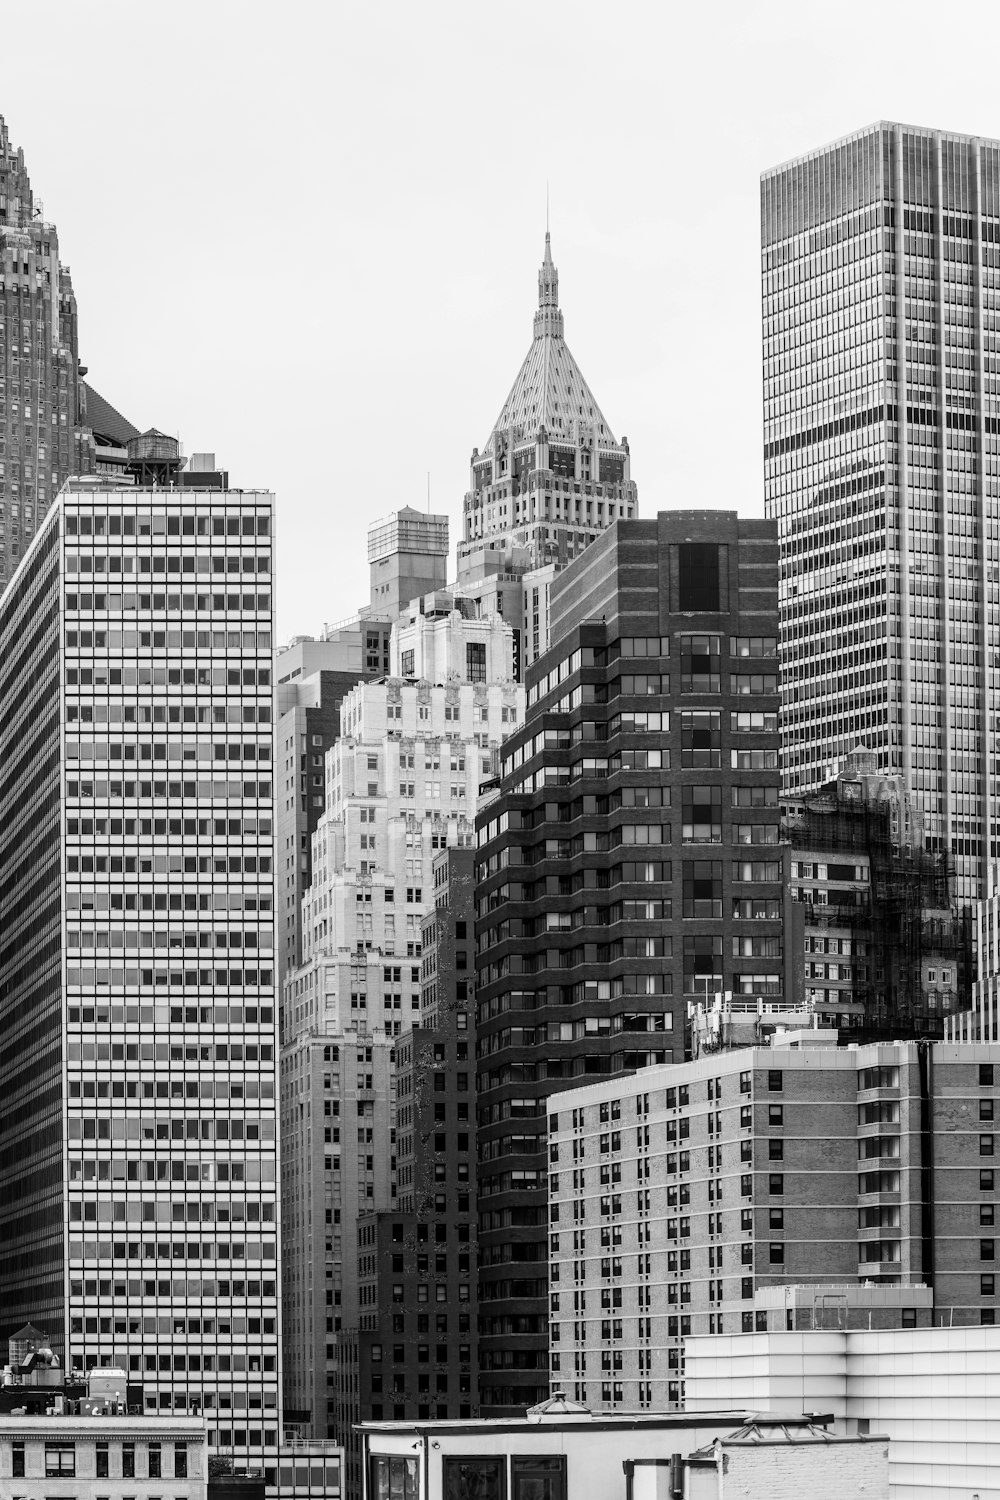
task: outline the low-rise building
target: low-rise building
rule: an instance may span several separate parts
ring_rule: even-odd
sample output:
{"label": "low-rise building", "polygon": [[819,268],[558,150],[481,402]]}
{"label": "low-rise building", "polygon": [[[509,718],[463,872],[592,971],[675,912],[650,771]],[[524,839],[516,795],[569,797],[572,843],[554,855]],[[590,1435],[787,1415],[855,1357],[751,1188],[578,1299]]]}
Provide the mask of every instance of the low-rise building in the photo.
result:
{"label": "low-rise building", "polygon": [[626,1500],[723,1500],[723,1495],[810,1495],[811,1500],[842,1500],[843,1495],[863,1492],[868,1500],[888,1500],[887,1444],[882,1437],[832,1432],[827,1417],[741,1410],[666,1414],[626,1412],[602,1417],[557,1393],[519,1418],[455,1422],[376,1422],[363,1424],[365,1500],[395,1495],[410,1500]]}
{"label": "low-rise building", "polygon": [[1000,1328],[935,1326],[906,1329],[837,1329],[689,1338],[686,1342],[686,1411],[691,1419],[730,1403],[830,1412],[841,1430],[883,1434],[889,1437],[889,1481],[892,1500],[949,1500],[953,1497],[993,1496],[1000,1493],[1000,1440],[996,1419],[997,1393],[1000,1389]]}
{"label": "low-rise building", "polygon": [[151,1417],[144,1414],[87,1414],[30,1416],[13,1412],[0,1416],[0,1494],[7,1500],[54,1500],[54,1496],[72,1496],[74,1500],[130,1500],[140,1491],[144,1497],[155,1492],[169,1494],[170,1500],[207,1500],[206,1420],[189,1416]]}

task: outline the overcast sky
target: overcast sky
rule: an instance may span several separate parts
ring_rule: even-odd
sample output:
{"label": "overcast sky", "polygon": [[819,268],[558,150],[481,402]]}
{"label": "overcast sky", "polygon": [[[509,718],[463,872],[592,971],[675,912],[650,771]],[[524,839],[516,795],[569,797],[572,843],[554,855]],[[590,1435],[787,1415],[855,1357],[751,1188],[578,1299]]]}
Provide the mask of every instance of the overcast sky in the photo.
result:
{"label": "overcast sky", "polygon": [[237,485],[275,489],[279,538],[278,637],[317,632],[367,600],[366,525],[403,504],[432,507],[451,516],[453,557],[472,448],[483,445],[530,343],[549,180],[552,240],[568,342],[616,435],[628,434],[641,515],[672,506],[762,510],[758,181],[760,171],[881,117],[1000,137],[997,5],[968,3],[950,12],[917,3],[556,3],[306,3],[302,0],[56,0],[1,9],[0,108],[72,271],[87,378],[134,423],[179,434],[187,452],[213,449]]}

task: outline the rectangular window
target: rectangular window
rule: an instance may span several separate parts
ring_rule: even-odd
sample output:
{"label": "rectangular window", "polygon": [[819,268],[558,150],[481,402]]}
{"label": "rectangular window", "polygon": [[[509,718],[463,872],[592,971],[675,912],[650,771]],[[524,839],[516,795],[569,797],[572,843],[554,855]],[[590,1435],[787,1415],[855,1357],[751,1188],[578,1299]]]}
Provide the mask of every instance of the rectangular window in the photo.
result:
{"label": "rectangular window", "polygon": [[548,1456],[512,1456],[511,1463],[512,1500],[567,1500],[567,1460],[564,1454]]}
{"label": "rectangular window", "polygon": [[415,650],[405,650],[401,652],[401,673],[403,677],[410,678],[414,677],[415,667]]}
{"label": "rectangular window", "polygon": [[[419,1474],[417,1458],[374,1455],[370,1457],[369,1494],[378,1497],[391,1497],[395,1500],[419,1500]],[[456,1491],[456,1495],[463,1496],[464,1491]]]}
{"label": "rectangular window", "polygon": [[486,643],[469,641],[466,648],[467,682],[486,682]]}
{"label": "rectangular window", "polygon": [[723,901],[722,866],[720,861],[685,861],[683,863],[683,917],[688,918],[721,918]]}
{"label": "rectangular window", "polygon": [[74,1442],[45,1442],[45,1471],[46,1477],[75,1477],[75,1460],[76,1454]]}
{"label": "rectangular window", "polygon": [[686,842],[701,842],[722,843],[722,786],[689,784],[682,787],[682,839]]}
{"label": "rectangular window", "polygon": [[682,612],[717,612],[721,609],[720,596],[720,546],[716,543],[689,543],[677,543],[678,593],[678,609]]}
{"label": "rectangular window", "polygon": [[721,637],[717,635],[681,635],[680,640],[681,668],[681,691],[685,693],[718,693],[721,689]]}
{"label": "rectangular window", "polygon": [[682,710],[680,714],[681,726],[681,767],[700,768],[717,768],[721,766],[721,713],[703,710]]}
{"label": "rectangular window", "polygon": [[710,996],[724,989],[722,954],[723,938],[710,934],[684,934],[683,965],[684,995]]}
{"label": "rectangular window", "polygon": [[[443,1482],[443,1500],[506,1500],[505,1471],[505,1460],[496,1456],[447,1456],[442,1458]],[[400,1500],[409,1500],[409,1492],[375,1489],[374,1495],[400,1495]],[[415,1487],[412,1494],[415,1500],[418,1492]],[[417,1460],[413,1460],[415,1473]]]}

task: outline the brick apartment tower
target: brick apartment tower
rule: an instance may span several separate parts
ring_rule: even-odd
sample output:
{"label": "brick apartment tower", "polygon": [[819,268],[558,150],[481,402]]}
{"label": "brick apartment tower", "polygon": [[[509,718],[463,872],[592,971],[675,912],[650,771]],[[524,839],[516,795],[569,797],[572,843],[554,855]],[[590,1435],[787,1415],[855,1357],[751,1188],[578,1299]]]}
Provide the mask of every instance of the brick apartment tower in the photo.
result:
{"label": "brick apartment tower", "polygon": [[57,228],[42,219],[42,206],[33,196],[22,151],[11,146],[5,121],[0,117],[0,516],[0,593],[6,586],[62,483],[71,475],[95,472],[95,444],[87,424],[86,395],[78,356],[77,309],[69,269],[60,263]]}
{"label": "brick apartment tower", "polygon": [[776,676],[777,546],[774,524],[722,512],[663,512],[654,520],[621,522],[556,579],[552,597],[553,646],[529,671],[526,724],[503,746],[500,793],[477,818],[477,1049],[481,1406],[483,1416],[510,1415],[547,1396],[546,1097],[583,1079],[684,1058],[687,1002],[729,991],[750,1000],[783,997],[782,914]]}

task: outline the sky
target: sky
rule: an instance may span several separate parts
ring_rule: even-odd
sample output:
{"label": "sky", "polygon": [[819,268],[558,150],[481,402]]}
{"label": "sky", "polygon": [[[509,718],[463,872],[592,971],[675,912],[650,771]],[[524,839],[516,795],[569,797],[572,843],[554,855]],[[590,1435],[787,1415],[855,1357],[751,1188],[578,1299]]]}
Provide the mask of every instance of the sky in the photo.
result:
{"label": "sky", "polygon": [[278,540],[277,639],[316,633],[368,600],[366,532],[371,521],[409,504],[450,515],[453,558],[473,447],[483,447],[530,343],[548,195],[567,341],[617,437],[628,435],[641,516],[666,508],[729,508],[762,514],[759,240],[759,172],[881,118],[1000,137],[996,68],[1000,9],[976,1],[945,17],[938,4],[719,2],[712,5],[554,0],[502,3],[306,0],[49,0],[43,18],[32,4],[4,9],[0,109],[72,272],[87,379],[134,424],[178,434],[186,452],[214,451],[236,486],[275,490]]}

